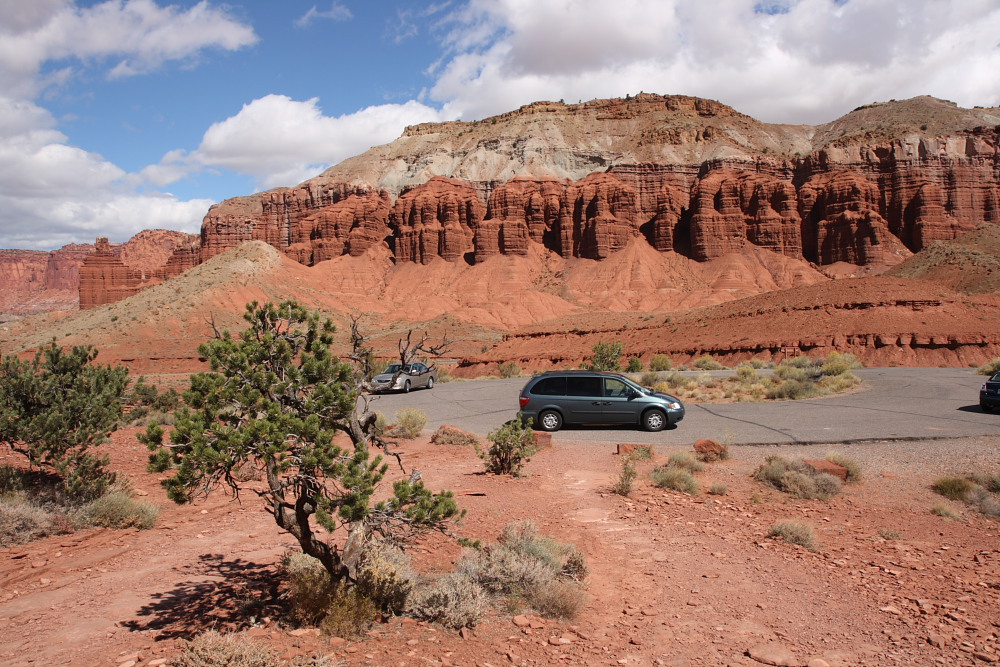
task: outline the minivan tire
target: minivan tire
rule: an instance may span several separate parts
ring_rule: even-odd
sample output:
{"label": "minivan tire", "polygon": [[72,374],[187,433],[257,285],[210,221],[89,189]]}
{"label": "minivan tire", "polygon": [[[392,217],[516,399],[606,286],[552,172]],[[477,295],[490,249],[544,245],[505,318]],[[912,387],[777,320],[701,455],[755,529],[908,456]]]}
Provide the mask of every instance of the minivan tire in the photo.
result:
{"label": "minivan tire", "polygon": [[544,410],[539,414],[538,425],[541,430],[550,432],[557,431],[562,427],[563,423],[562,417],[556,410]]}
{"label": "minivan tire", "polygon": [[657,432],[662,430],[666,427],[668,422],[667,417],[662,411],[655,409],[651,409],[642,414],[642,424],[644,429],[651,432]]}

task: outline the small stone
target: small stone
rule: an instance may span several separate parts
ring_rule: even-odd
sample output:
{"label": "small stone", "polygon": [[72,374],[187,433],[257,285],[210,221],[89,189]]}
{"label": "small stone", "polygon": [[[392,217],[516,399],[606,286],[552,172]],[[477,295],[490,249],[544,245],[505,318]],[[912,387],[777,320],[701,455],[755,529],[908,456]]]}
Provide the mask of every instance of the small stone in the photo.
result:
{"label": "small stone", "polygon": [[290,631],[289,634],[294,637],[315,636],[319,636],[320,632],[318,628],[301,628]]}
{"label": "small stone", "polygon": [[332,647],[337,647],[346,644],[346,639],[339,637],[332,637],[327,640],[327,644]]}
{"label": "small stone", "polygon": [[529,619],[523,615],[517,615],[512,618],[514,625],[521,628],[528,627],[530,623]]}
{"label": "small stone", "polygon": [[993,663],[997,662],[997,656],[992,654],[986,653],[981,651],[977,651],[973,653],[974,657],[979,660],[984,662]]}
{"label": "small stone", "polygon": [[406,641],[407,646],[414,646],[418,644],[419,644],[419,640],[415,639],[411,639]]}
{"label": "small stone", "polygon": [[891,606],[880,607],[880,611],[897,615],[902,615],[902,613],[897,607],[889,605]]}
{"label": "small stone", "polygon": [[31,562],[31,568],[39,568],[43,567],[47,564],[47,560],[43,559],[36,559]]}
{"label": "small stone", "polygon": [[40,578],[39,582],[41,586],[48,586],[53,581],[49,578],[48,578],[42,577],[44,578]]}
{"label": "small stone", "polygon": [[512,652],[507,652],[506,655],[507,659],[512,663],[517,664],[520,660],[519,656],[516,654]]}
{"label": "small stone", "polygon": [[927,637],[927,642],[932,646],[936,648],[944,648],[947,643],[947,639],[944,635],[937,633],[929,633]]}
{"label": "small stone", "polygon": [[791,651],[783,645],[771,643],[759,645],[751,648],[747,651],[747,655],[756,661],[765,664],[772,665],[776,667],[798,667],[800,664]]}
{"label": "small stone", "polygon": [[154,660],[153,660],[148,663],[148,667],[160,667],[168,662],[167,658],[159,658]]}
{"label": "small stone", "polygon": [[830,667],[830,664],[826,661],[820,658],[815,658],[810,660],[809,660],[806,667]]}
{"label": "small stone", "polygon": [[472,632],[468,627],[462,627],[459,632],[462,639],[467,640],[473,637]]}

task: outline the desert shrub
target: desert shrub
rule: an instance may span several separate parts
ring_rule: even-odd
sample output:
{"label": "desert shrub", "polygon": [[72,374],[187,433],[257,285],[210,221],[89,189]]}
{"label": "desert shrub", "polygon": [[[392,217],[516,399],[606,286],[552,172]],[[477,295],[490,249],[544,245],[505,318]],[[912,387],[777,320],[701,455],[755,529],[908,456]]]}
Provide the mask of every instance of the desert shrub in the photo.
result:
{"label": "desert shrub", "polygon": [[769,537],[776,538],[780,538],[787,543],[799,545],[811,551],[816,551],[816,538],[814,529],[806,524],[795,522],[782,522],[772,526],[769,533]]}
{"label": "desert shrub", "polygon": [[818,473],[804,464],[800,461],[791,462],[779,456],[769,456],[762,465],[757,468],[752,475],[754,479],[778,490],[798,498],[826,500],[838,494],[841,489],[840,479],[827,474]]}
{"label": "desert shrub", "polygon": [[491,444],[485,452],[476,444],[476,453],[485,463],[485,467],[487,472],[517,476],[522,472],[523,467],[535,453],[534,436],[529,420],[523,423],[520,419],[514,419],[488,434],[487,438]]}
{"label": "desert shrub", "polygon": [[693,380],[679,372],[674,371],[664,379],[667,391],[674,389],[685,388],[692,384]]}
{"label": "desert shrub", "polygon": [[513,361],[508,361],[506,362],[498,363],[498,373],[500,377],[506,379],[520,377],[521,373],[521,370],[517,363]]}
{"label": "desert shrub", "polygon": [[[476,551],[467,551],[458,564],[458,572],[468,577],[493,595],[506,600],[510,607],[526,606],[543,615],[561,618],[571,618],[582,605],[582,586],[587,574],[587,568],[583,556],[575,546],[560,543],[549,537],[538,534],[536,525],[530,521],[507,524],[497,544],[488,546]],[[579,588],[579,597],[572,591]]]}
{"label": "desert shrub", "polygon": [[74,513],[74,520],[83,525],[122,529],[127,528],[149,529],[154,526],[160,510],[158,506],[152,503],[135,499],[130,493],[123,491],[113,491],[85,504]]}
{"label": "desert shrub", "polygon": [[727,494],[728,490],[728,486],[723,483],[713,483],[709,489],[708,493],[712,495],[722,496]]}
{"label": "desert shrub", "polygon": [[161,392],[155,385],[149,385],[145,383],[145,378],[140,376],[125,397],[125,403],[133,408],[125,417],[128,424],[145,426],[154,421],[160,424],[173,424],[172,412],[181,406],[181,395],[175,390],[171,388]]}
{"label": "desert shrub", "polygon": [[[992,473],[973,473],[970,477],[971,481],[983,487],[988,491],[995,493],[1000,492],[1000,472],[994,472]],[[0,490],[2,490],[2,484],[0,484]]]}
{"label": "desert shrub", "polygon": [[346,583],[333,581],[329,573],[317,559],[301,552],[290,552],[283,558],[283,566],[286,574],[292,619],[299,623],[318,627],[329,634],[340,637],[352,637],[362,634],[370,628],[376,617],[376,608],[374,602]]}
{"label": "desert shrub", "polygon": [[962,501],[964,502],[975,487],[974,483],[967,479],[959,477],[943,477],[936,480],[932,485],[932,490],[941,495],[952,500]]}
{"label": "desert shrub", "polygon": [[861,368],[862,364],[858,360],[854,354],[844,354],[836,352],[832,352],[828,354],[820,368],[821,373],[826,376],[836,376],[843,375],[854,369]]}
{"label": "desert shrub", "polygon": [[672,370],[673,365],[672,360],[668,355],[662,354],[654,354],[651,359],[649,366],[649,370],[655,372]]}
{"label": "desert shrub", "polygon": [[979,367],[976,372],[981,375],[992,375],[998,371],[1000,371],[1000,357],[997,357]]}
{"label": "desert shrub", "polygon": [[975,485],[971,492],[967,496],[966,501],[969,505],[981,513],[992,518],[1000,518],[1000,503],[994,495],[981,486]]}
{"label": "desert shrub", "polygon": [[727,368],[710,355],[704,355],[693,360],[692,365],[695,368],[701,370],[722,370]]}
{"label": "desert shrub", "polygon": [[179,654],[170,660],[172,667],[278,667],[283,664],[278,655],[269,648],[253,641],[241,634],[223,634],[213,630],[207,630],[189,641],[182,640]]}
{"label": "desert shrub", "polygon": [[161,425],[167,425],[172,426],[176,424],[176,416],[171,412],[163,412],[154,409],[140,408],[131,412],[127,415],[128,421],[128,425],[144,427],[154,423]]}
{"label": "desert shrub", "polygon": [[739,383],[744,384],[752,384],[760,380],[760,376],[755,368],[749,365],[740,365],[736,370],[736,378]]}
{"label": "desert shrub", "polygon": [[589,362],[584,364],[584,369],[599,371],[621,371],[621,366],[620,360],[623,352],[623,345],[619,342],[609,342],[599,341],[592,349],[592,355]]}
{"label": "desert shrub", "polygon": [[683,469],[666,466],[659,466],[651,471],[650,476],[652,484],[658,488],[663,488],[673,490],[692,495],[698,493],[698,483],[692,474],[688,471]]}
{"label": "desert shrub", "polygon": [[383,412],[375,411],[375,420],[373,430],[373,435],[381,436],[385,434],[389,426],[387,418]]}
{"label": "desert shrub", "polygon": [[636,357],[630,357],[628,363],[626,367],[626,372],[633,373],[637,373],[643,371],[643,364],[640,358]]}
{"label": "desert shrub", "polygon": [[786,379],[776,385],[769,388],[765,391],[766,398],[774,400],[798,400],[815,396],[820,393],[815,384],[809,382],[804,379]]}
{"label": "desert shrub", "polygon": [[17,495],[12,494],[0,498],[0,549],[28,542],[61,532],[54,514],[39,506]]}
{"label": "desert shrub", "polygon": [[691,453],[684,451],[672,452],[666,464],[667,467],[680,469],[695,473],[700,472],[704,469],[704,465],[694,457]]}
{"label": "desert shrub", "polygon": [[487,593],[482,587],[465,573],[457,572],[445,574],[429,583],[416,587],[411,594],[408,605],[408,613],[415,618],[439,623],[453,629],[474,626],[485,614],[488,608],[489,600]]}
{"label": "desert shrub", "polygon": [[431,442],[438,445],[459,446],[475,446],[479,444],[479,438],[474,434],[452,426],[443,425],[432,435]]}
{"label": "desert shrub", "polygon": [[660,380],[660,376],[658,372],[651,371],[647,371],[641,375],[640,382],[643,386],[651,388],[655,386]]}
{"label": "desert shrub", "polygon": [[892,529],[880,528],[878,531],[879,536],[888,541],[894,541],[900,539],[901,535],[900,531]]}
{"label": "desert shrub", "polygon": [[446,383],[451,382],[457,380],[452,374],[450,370],[446,367],[438,366],[438,383]]}
{"label": "desert shrub", "polygon": [[0,495],[15,493],[24,491],[26,486],[25,474],[22,470],[8,465],[0,465]]}
{"label": "desert shrub", "polygon": [[634,489],[634,484],[637,474],[634,464],[630,458],[627,458],[622,461],[621,469],[617,479],[612,488],[613,492],[622,496],[629,496]]}
{"label": "desert shrub", "polygon": [[651,459],[653,455],[653,449],[651,445],[638,445],[627,457],[632,461],[643,461]]}
{"label": "desert shrub", "polygon": [[950,519],[954,519],[958,516],[949,506],[942,504],[936,504],[931,508],[930,512],[935,515]]}
{"label": "desert shrub", "polygon": [[755,357],[754,357],[741,363],[740,365],[743,366],[745,365],[757,370],[767,368],[772,368],[776,365],[772,362],[768,361]]}
{"label": "desert shrub", "polygon": [[401,549],[384,540],[370,539],[365,545],[357,570],[357,587],[360,594],[373,602],[379,611],[391,614],[401,614],[406,607],[407,598],[413,588],[415,576],[411,568],[409,558]]}
{"label": "desert shrub", "polygon": [[862,481],[862,469],[860,463],[856,460],[841,453],[831,452],[826,455],[826,460],[841,466],[847,470],[847,474],[846,483],[856,483]]}
{"label": "desert shrub", "polygon": [[424,411],[414,408],[405,408],[395,412],[396,427],[393,433],[405,439],[413,439],[418,436],[427,423],[427,416]]}

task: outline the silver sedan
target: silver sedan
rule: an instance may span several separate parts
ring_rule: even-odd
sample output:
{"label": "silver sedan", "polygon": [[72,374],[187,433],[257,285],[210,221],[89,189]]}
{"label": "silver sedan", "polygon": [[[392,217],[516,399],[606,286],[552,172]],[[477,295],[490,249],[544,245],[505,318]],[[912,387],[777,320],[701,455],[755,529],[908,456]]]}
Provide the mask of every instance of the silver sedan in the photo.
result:
{"label": "silver sedan", "polygon": [[373,378],[371,384],[372,391],[376,392],[395,391],[408,392],[412,389],[421,388],[431,389],[437,381],[438,373],[436,369],[420,362],[415,362],[404,366],[398,363],[389,365],[384,371]]}

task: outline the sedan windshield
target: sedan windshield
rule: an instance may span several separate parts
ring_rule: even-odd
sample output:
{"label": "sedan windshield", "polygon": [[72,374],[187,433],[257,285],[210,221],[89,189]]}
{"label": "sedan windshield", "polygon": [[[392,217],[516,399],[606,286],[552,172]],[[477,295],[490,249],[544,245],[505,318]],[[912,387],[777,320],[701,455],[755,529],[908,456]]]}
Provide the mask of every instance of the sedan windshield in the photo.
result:
{"label": "sedan windshield", "polygon": [[389,374],[393,374],[399,371],[401,367],[401,364],[391,364],[382,372]]}

